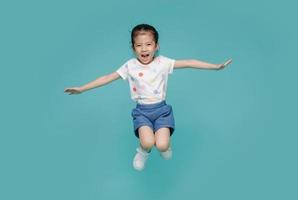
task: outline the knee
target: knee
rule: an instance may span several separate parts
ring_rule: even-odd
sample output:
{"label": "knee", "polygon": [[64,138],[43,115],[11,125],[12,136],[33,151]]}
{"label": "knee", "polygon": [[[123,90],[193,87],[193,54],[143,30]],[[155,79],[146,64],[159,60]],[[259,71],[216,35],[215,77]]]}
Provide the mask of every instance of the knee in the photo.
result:
{"label": "knee", "polygon": [[146,149],[151,149],[154,145],[155,142],[153,138],[144,138],[141,142],[142,147]]}
{"label": "knee", "polygon": [[159,140],[157,141],[156,142],[156,147],[159,151],[163,152],[167,150],[168,150],[169,146],[169,142],[168,142],[164,140]]}

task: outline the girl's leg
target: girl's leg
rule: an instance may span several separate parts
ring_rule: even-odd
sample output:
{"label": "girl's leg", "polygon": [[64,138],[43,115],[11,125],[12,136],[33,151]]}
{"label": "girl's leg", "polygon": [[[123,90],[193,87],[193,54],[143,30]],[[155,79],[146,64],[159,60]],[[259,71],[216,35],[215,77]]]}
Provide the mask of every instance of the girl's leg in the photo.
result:
{"label": "girl's leg", "polygon": [[155,143],[155,139],[153,131],[149,126],[141,126],[138,130],[139,134],[140,144],[143,149],[148,152],[149,152],[154,145]]}
{"label": "girl's leg", "polygon": [[160,152],[164,152],[168,150],[170,146],[170,129],[168,128],[162,128],[158,129],[155,133],[155,141],[156,141],[155,143],[156,147]]}
{"label": "girl's leg", "polygon": [[139,147],[137,148],[137,152],[135,156],[133,161],[133,165],[135,169],[140,171],[144,169],[147,158],[148,160],[149,153],[155,142],[154,134],[152,130],[149,126],[143,126],[138,129],[138,130],[140,142],[141,147]]}

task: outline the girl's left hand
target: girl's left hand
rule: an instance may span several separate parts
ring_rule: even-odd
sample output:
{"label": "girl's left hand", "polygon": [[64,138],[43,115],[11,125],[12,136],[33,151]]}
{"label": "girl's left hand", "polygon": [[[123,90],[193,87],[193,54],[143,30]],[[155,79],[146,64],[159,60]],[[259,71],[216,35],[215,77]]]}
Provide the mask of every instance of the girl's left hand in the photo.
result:
{"label": "girl's left hand", "polygon": [[218,69],[218,70],[222,69],[231,63],[232,63],[232,59],[230,59],[225,62],[221,64],[219,64]]}

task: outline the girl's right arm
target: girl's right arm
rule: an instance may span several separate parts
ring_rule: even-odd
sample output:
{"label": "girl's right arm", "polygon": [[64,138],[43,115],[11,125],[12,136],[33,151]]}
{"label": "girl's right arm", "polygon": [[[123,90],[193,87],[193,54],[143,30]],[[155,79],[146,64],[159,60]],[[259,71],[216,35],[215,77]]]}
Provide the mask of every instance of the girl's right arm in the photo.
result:
{"label": "girl's right arm", "polygon": [[120,78],[120,76],[117,72],[113,72],[113,73],[100,77],[91,82],[87,83],[87,84],[80,87],[67,88],[63,91],[69,93],[69,95],[75,94],[79,94],[88,90],[105,85],[111,82]]}

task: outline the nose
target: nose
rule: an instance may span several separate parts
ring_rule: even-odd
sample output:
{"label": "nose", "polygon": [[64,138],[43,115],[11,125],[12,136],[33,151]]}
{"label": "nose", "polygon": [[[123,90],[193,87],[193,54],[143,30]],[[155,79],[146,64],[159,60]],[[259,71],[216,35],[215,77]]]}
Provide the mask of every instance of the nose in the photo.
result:
{"label": "nose", "polygon": [[147,49],[146,45],[142,45],[141,50],[142,51],[146,51]]}

